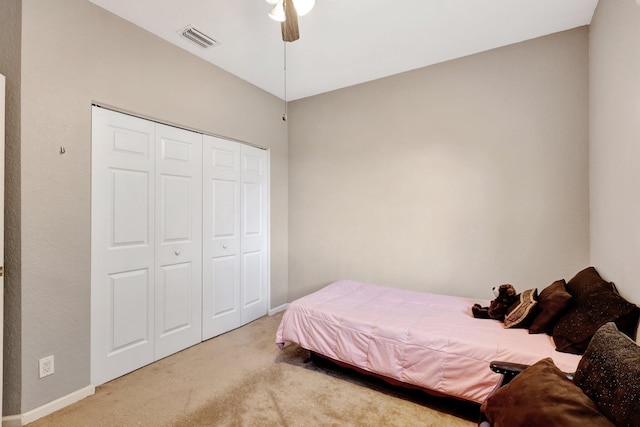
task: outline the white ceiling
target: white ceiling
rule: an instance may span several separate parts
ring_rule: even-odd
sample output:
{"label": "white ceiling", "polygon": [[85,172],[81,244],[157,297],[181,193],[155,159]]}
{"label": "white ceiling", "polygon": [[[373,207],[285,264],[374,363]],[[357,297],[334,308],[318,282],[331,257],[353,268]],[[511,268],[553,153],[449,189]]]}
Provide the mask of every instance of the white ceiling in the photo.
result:
{"label": "white ceiling", "polygon": [[[598,0],[316,0],[316,6],[308,15],[299,18],[301,40],[286,44],[287,66],[287,100],[294,100],[533,38],[589,24]],[[89,0],[94,3],[180,47],[279,97],[284,99],[284,50],[279,24],[267,17],[271,6],[262,0]],[[191,24],[222,44],[205,50],[182,37],[179,30]]]}

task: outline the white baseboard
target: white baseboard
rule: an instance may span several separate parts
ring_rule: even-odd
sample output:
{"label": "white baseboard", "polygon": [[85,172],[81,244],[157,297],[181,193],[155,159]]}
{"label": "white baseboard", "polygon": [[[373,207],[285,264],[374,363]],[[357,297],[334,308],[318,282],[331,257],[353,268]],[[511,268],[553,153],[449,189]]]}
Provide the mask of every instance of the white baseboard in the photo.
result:
{"label": "white baseboard", "polygon": [[2,417],[2,427],[22,427],[22,419],[21,415],[10,415],[12,416],[8,416]]}
{"label": "white baseboard", "polygon": [[94,394],[95,390],[95,386],[89,386],[62,397],[25,413],[20,415],[7,416],[2,418],[2,427],[22,427],[22,426],[37,420],[59,410],[76,402]]}
{"label": "white baseboard", "polygon": [[287,309],[287,308],[289,304],[287,303],[269,310],[268,313],[269,316],[272,316]]}

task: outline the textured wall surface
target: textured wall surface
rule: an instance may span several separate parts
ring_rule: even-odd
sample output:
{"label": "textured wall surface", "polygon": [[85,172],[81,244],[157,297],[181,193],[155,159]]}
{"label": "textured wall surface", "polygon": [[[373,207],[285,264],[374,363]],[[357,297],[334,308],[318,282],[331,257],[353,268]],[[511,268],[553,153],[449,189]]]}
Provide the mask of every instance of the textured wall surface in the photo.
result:
{"label": "textured wall surface", "polygon": [[614,281],[621,294],[636,304],[640,305],[640,200],[639,191],[640,181],[640,7],[635,0],[599,1],[590,29],[590,172],[591,194],[591,262],[607,280]]}
{"label": "textured wall surface", "polygon": [[490,287],[510,281],[517,289],[542,288],[559,278],[571,276],[589,262],[588,99],[588,28],[582,27],[294,102],[289,107],[290,180],[289,295],[292,300],[335,280],[345,278],[410,289],[491,298]]}
{"label": "textured wall surface", "polygon": [[20,243],[21,237],[20,196],[20,120],[21,54],[22,2],[18,0],[2,0],[0,7],[0,73],[6,77],[5,158],[5,244],[4,315],[5,319],[4,332],[3,362],[4,366],[3,377],[4,388],[3,397],[3,414],[14,414],[20,412],[21,392],[21,270]]}
{"label": "textured wall surface", "polygon": [[[283,101],[215,67],[84,0],[24,0],[23,4],[22,97],[22,303],[22,413],[90,385],[90,291],[91,103],[95,102],[161,121],[270,148],[271,178],[272,307],[283,304],[287,297],[287,127],[280,119]],[[37,359],[55,354],[55,374],[42,379],[37,378]],[[59,155],[59,146],[65,146],[66,154]]]}

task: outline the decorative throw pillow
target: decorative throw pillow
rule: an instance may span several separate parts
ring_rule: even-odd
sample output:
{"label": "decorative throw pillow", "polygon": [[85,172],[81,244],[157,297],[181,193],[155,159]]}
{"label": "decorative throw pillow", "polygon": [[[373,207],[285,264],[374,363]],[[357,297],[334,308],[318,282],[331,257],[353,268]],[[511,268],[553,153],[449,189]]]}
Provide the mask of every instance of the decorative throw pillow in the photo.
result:
{"label": "decorative throw pillow", "polygon": [[526,426],[531,427],[546,426],[614,426],[598,410],[595,404],[555,366],[551,358],[546,358],[529,367],[519,374],[507,385],[499,389],[483,403],[481,409],[491,423],[493,427],[507,426],[511,427]]}
{"label": "decorative throw pillow", "polygon": [[635,337],[640,315],[640,308],[626,300],[614,291],[600,291],[590,295],[588,299],[583,299],[580,303],[572,305],[557,322],[553,330],[553,339],[558,351],[577,354],[583,354],[593,336],[600,327],[608,322],[615,322],[619,330],[630,337]]}
{"label": "decorative throw pillow", "polygon": [[535,310],[537,302],[536,303],[537,293],[537,288],[533,288],[525,291],[520,294],[519,299],[509,309],[504,320],[504,325],[506,328],[527,327],[533,319],[537,313]]}
{"label": "decorative throw pillow", "polygon": [[588,267],[576,274],[566,285],[567,291],[572,295],[574,304],[579,304],[590,297],[590,295],[597,293],[616,291],[614,284],[604,280],[599,274],[594,267]]}
{"label": "decorative throw pillow", "polygon": [[544,332],[551,334],[556,321],[569,305],[572,297],[567,291],[565,287],[566,283],[564,278],[553,283],[540,292],[537,299],[539,313],[535,318],[529,328],[529,333],[535,334]]}
{"label": "decorative throw pillow", "polygon": [[617,425],[632,426],[640,426],[640,347],[626,336],[619,332],[614,323],[610,322],[598,329],[578,365],[574,378],[574,383],[582,389],[584,393],[592,399],[601,412]]}

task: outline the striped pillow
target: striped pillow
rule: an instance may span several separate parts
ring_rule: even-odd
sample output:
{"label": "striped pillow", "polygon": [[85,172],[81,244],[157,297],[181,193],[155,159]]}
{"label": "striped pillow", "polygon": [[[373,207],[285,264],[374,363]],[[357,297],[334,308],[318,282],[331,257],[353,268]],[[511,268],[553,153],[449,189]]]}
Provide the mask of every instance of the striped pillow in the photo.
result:
{"label": "striped pillow", "polygon": [[519,300],[510,307],[504,320],[504,326],[507,328],[524,327],[528,327],[535,317],[537,313],[535,309],[537,302],[537,288],[533,288],[520,293]]}

